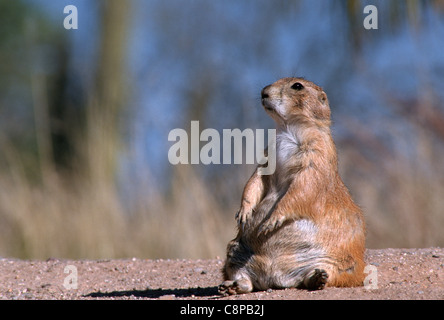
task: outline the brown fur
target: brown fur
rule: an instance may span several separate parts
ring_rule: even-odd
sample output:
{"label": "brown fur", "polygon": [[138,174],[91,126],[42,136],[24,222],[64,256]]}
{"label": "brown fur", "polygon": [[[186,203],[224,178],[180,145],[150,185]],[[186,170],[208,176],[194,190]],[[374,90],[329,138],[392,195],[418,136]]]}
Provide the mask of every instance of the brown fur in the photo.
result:
{"label": "brown fur", "polygon": [[262,103],[266,111],[275,121],[277,126],[276,147],[276,171],[271,175],[260,175],[257,169],[245,186],[240,209],[236,216],[238,224],[238,235],[228,244],[226,261],[223,270],[224,281],[219,287],[219,291],[224,294],[231,294],[276,288],[294,287],[312,289],[322,289],[325,285],[334,286],[355,286],[362,285],[364,275],[365,225],[362,212],[353,201],[338,172],[336,149],[330,131],[330,110],[327,97],[321,88],[311,82],[301,78],[283,78],[262,90]]}

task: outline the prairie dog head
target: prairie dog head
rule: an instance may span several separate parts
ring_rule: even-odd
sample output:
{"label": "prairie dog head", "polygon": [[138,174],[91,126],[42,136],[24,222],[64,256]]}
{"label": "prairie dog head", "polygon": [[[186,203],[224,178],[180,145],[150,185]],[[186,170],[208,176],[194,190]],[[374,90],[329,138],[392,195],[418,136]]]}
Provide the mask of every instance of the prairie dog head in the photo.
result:
{"label": "prairie dog head", "polygon": [[327,96],[321,88],[313,83],[302,78],[282,78],[274,83],[263,88],[261,95],[261,101],[267,113],[275,120],[277,124],[281,126],[297,124],[314,125],[320,127],[328,127],[330,124],[330,110]]}

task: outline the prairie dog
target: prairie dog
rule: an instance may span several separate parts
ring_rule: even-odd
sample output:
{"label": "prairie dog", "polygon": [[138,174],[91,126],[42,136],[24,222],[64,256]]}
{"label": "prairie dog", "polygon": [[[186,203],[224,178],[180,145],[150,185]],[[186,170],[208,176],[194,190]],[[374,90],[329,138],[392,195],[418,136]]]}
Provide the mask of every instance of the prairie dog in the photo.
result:
{"label": "prairie dog", "polygon": [[365,224],[363,215],[360,209],[353,201],[338,172],[336,148],[331,135],[330,127],[331,123],[329,103],[325,93],[319,86],[302,78],[283,78],[264,88],[261,93],[262,104],[265,110],[276,122],[276,171],[271,175],[259,175],[257,169],[246,184],[243,192],[241,206],[236,216],[238,227],[237,237],[228,243],[226,260],[222,270],[224,281],[219,287],[219,292],[223,294],[243,293],[271,288],[281,288],[294,287],[312,290],[321,289],[327,286],[361,286],[364,278]]}

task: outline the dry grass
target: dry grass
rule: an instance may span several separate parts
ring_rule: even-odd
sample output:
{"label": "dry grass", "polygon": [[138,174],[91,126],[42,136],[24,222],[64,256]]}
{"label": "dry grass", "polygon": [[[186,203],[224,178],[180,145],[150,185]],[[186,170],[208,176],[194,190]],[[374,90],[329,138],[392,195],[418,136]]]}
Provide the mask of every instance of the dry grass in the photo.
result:
{"label": "dry grass", "polygon": [[[368,125],[351,125],[350,129],[355,135],[356,141],[352,143],[344,143],[340,149],[340,168],[344,174],[345,180],[357,201],[362,207],[365,213],[368,227],[367,245],[372,248],[444,246],[444,234],[442,230],[444,223],[444,167],[441,160],[444,156],[443,144],[423,127],[414,125],[412,131],[413,139],[392,131],[393,136],[387,136],[387,140],[392,140],[399,144],[404,143],[408,147],[402,151],[393,148],[384,150],[382,144],[377,143],[373,134],[365,129]],[[371,159],[363,153],[364,148],[367,154],[372,154]],[[388,129],[395,126],[387,124]],[[411,154],[407,158],[404,152]]]}
{"label": "dry grass", "polygon": [[177,170],[173,192],[170,196],[156,197],[139,202],[136,212],[129,213],[125,210],[113,185],[85,181],[63,181],[55,174],[47,175],[42,184],[33,184],[15,169],[2,174],[0,181],[0,256],[45,259],[49,257],[82,258],[98,259],[103,258],[139,257],[162,258],[212,258],[223,255],[229,238],[233,236],[234,225],[220,209],[197,176],[190,168],[183,167]]}

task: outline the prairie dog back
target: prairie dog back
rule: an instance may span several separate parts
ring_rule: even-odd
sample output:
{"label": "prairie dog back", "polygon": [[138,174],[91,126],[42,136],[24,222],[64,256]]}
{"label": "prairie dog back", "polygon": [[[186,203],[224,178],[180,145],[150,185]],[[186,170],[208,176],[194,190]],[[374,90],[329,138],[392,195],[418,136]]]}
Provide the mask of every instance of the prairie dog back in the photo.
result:
{"label": "prairie dog back", "polygon": [[264,88],[261,93],[262,104],[266,112],[272,117],[276,124],[276,171],[271,175],[259,175],[257,168],[244,188],[241,206],[236,216],[238,227],[237,237],[228,244],[226,261],[223,270],[224,281],[218,288],[222,294],[246,293],[255,290],[292,287],[311,289],[322,289],[325,285],[334,286],[353,286],[362,285],[364,274],[365,226],[363,215],[360,209],[353,201],[338,172],[336,148],[331,135],[330,127],[331,123],[329,103],[326,94],[319,86],[302,78],[283,78]]}

